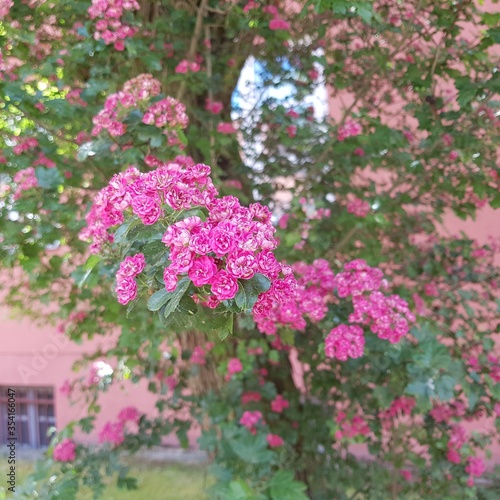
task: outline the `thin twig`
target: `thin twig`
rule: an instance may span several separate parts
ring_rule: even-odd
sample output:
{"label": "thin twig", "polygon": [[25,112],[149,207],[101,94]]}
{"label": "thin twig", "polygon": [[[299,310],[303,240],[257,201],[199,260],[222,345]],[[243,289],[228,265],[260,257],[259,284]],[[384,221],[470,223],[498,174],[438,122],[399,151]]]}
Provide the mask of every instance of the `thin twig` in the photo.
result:
{"label": "thin twig", "polygon": [[[208,4],[208,0],[202,0],[197,12],[197,16],[194,31],[191,39],[190,46],[187,56],[188,61],[192,60],[196,52],[197,47],[201,36],[203,25],[203,19],[205,15],[206,8]],[[186,88],[186,83],[184,79],[180,86],[176,97],[179,102],[182,98]]]}

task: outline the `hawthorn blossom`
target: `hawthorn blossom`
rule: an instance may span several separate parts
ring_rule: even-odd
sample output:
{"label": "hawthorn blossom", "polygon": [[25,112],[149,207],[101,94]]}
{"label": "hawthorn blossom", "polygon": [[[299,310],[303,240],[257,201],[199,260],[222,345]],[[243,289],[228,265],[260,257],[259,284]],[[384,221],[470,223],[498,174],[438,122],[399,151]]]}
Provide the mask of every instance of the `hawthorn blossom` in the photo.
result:
{"label": "hawthorn blossom", "polygon": [[222,134],[232,134],[236,131],[232,123],[224,122],[222,122],[217,125],[217,132],[221,133]]}
{"label": "hawthorn blossom", "polygon": [[269,434],[265,437],[270,447],[273,448],[279,447],[283,445],[284,444],[284,440],[278,435],[274,434]]}
{"label": "hawthorn blossom", "polygon": [[118,416],[118,420],[123,423],[124,423],[128,421],[138,424],[140,418],[140,414],[138,410],[133,406],[123,408],[119,413]]}
{"label": "hawthorn blossom", "polygon": [[283,410],[289,408],[290,405],[288,400],[287,400],[280,395],[277,395],[273,401],[271,403],[271,410],[276,413],[282,413]]}
{"label": "hawthorn blossom", "polygon": [[231,376],[242,371],[243,367],[242,363],[241,362],[238,358],[231,358],[228,363],[227,370],[229,376]]}
{"label": "hawthorn blossom", "polygon": [[325,341],[325,356],[331,358],[335,358],[341,361],[345,361],[349,358],[357,358],[362,356],[364,352],[364,346],[365,342],[363,329],[357,325],[346,325],[342,324],[331,330]]}
{"label": "hawthorn blossom", "polygon": [[250,430],[253,430],[257,424],[261,422],[263,418],[261,411],[244,411],[239,421],[240,424],[246,427]]}
{"label": "hawthorn blossom", "polygon": [[105,443],[109,442],[115,446],[118,446],[122,444],[124,440],[124,433],[123,422],[122,421],[114,423],[108,421],[101,430],[99,434],[99,443]]}
{"label": "hawthorn blossom", "polygon": [[53,454],[53,460],[60,462],[71,462],[75,460],[76,456],[76,444],[72,439],[66,438],[59,443],[54,447]]}

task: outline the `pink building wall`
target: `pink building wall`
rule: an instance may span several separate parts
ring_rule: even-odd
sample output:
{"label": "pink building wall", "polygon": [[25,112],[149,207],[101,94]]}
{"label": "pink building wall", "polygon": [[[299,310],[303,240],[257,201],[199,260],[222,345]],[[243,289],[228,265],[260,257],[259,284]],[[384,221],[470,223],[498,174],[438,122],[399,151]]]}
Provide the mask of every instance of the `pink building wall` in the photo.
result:
{"label": "pink building wall", "polygon": [[[77,373],[72,371],[73,364],[85,353],[91,353],[99,346],[104,352],[113,344],[110,336],[87,342],[81,346],[72,342],[52,326],[39,327],[21,316],[21,312],[11,310],[5,307],[0,307],[0,337],[2,341],[0,345],[0,387],[45,387],[52,388],[54,392],[55,418],[57,428],[61,429],[70,422],[87,416],[85,404],[72,404],[59,390],[65,380],[71,380],[89,373],[89,367]],[[124,406],[134,405],[141,411],[153,416],[157,414],[155,407],[156,396],[147,391],[147,381],[136,385],[126,381],[119,384],[113,384],[108,392],[102,395],[101,404],[102,410],[96,421],[96,431],[88,435],[79,433],[75,436],[82,442],[96,443],[98,438],[98,430],[109,420],[115,421],[118,413]]]}

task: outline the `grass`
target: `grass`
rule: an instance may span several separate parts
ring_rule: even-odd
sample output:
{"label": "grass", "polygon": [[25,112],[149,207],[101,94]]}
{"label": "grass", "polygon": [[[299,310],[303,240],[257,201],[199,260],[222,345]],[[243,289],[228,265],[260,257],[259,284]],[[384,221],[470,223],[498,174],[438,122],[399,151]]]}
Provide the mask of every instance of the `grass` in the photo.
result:
{"label": "grass", "polygon": [[[206,477],[206,468],[202,466],[152,462],[143,461],[139,464],[130,462],[130,475],[138,480],[139,489],[130,491],[117,488],[114,477],[103,495],[103,499],[110,500],[135,500],[139,499],[156,500],[200,500],[205,499],[204,490],[212,483]],[[20,486],[34,469],[34,463],[29,461],[21,461],[16,464],[16,483]],[[6,482],[8,466],[5,459],[0,461],[0,475],[2,479],[0,485],[0,499],[4,498],[3,494],[8,486]],[[92,500],[92,495],[90,490],[84,488],[78,496],[78,500]]]}

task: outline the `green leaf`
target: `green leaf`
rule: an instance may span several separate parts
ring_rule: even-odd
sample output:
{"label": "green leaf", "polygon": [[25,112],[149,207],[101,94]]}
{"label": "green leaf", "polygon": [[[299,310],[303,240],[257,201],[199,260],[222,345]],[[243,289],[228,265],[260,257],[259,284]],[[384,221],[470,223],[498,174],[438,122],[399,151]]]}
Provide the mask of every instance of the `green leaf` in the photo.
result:
{"label": "green leaf", "polygon": [[163,308],[161,314],[165,320],[176,310],[181,300],[188,288],[191,282],[188,277],[183,277],[178,283],[176,288],[174,292],[171,292],[171,297]]}
{"label": "green leaf", "polygon": [[83,269],[87,271],[92,269],[101,261],[101,257],[97,255],[91,255],[83,266]]}
{"label": "green leaf", "polygon": [[272,500],[307,500],[308,498],[305,493],[306,489],[306,485],[302,482],[296,481],[292,472],[288,470],[281,470],[274,475],[269,484],[269,487]]}
{"label": "green leaf", "polygon": [[454,395],[455,379],[449,375],[444,375],[438,379],[435,384],[436,388],[436,392],[441,401],[448,401],[452,399]]}
{"label": "green leaf", "polygon": [[174,292],[169,292],[164,288],[159,290],[152,295],[150,297],[147,304],[148,310],[153,311],[157,311],[171,299]]}
{"label": "green leaf", "polygon": [[227,337],[233,333],[233,314],[229,312],[221,314],[215,314],[210,324],[211,331],[217,332],[218,336],[221,341],[225,340]]}
{"label": "green leaf", "polygon": [[233,440],[229,443],[234,452],[245,462],[252,464],[257,464],[261,465],[267,462],[271,462],[273,458],[273,453],[268,449],[268,445],[265,433],[260,433],[255,436],[245,431],[245,435]]}
{"label": "green leaf", "polygon": [[225,492],[224,497],[227,500],[253,500],[257,498],[253,493],[250,487],[242,480],[232,481],[230,482],[228,490]]}
{"label": "green leaf", "polygon": [[53,189],[64,182],[58,170],[54,168],[49,169],[44,167],[36,167],[35,171],[39,187],[46,189]]}
{"label": "green leaf", "polygon": [[239,280],[239,289],[235,297],[235,302],[237,306],[245,312],[250,312],[258,299],[259,294],[268,291],[271,285],[270,280],[262,274],[256,273],[250,280]]}
{"label": "green leaf", "polygon": [[127,233],[126,241],[136,242],[134,241],[148,242],[162,239],[164,231],[160,226],[156,225],[145,225],[139,220],[140,223],[136,224],[131,224],[131,228]]}
{"label": "green leaf", "polygon": [[500,194],[497,194],[490,203],[490,206],[495,209],[496,209],[500,208]]}

